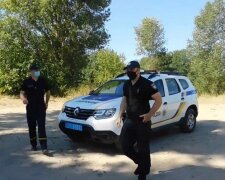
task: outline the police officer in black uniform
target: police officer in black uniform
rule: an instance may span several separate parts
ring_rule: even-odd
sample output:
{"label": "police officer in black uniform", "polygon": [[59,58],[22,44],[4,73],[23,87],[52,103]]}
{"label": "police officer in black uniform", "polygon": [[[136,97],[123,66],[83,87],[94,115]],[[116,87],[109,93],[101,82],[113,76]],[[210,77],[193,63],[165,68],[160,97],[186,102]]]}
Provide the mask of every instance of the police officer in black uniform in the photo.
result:
{"label": "police officer in black uniform", "polygon": [[[137,175],[139,180],[146,180],[147,173],[149,175],[151,165],[150,156],[150,149],[149,145],[151,128],[151,118],[161,106],[162,100],[161,96],[153,82],[141,76],[140,71],[140,64],[136,61],[131,61],[126,67],[125,69],[129,78],[129,79],[124,85],[124,95],[122,99],[120,110],[120,119],[116,122],[118,127],[120,126],[122,119],[123,114],[124,114],[126,110],[126,118],[123,125],[121,135],[121,143],[124,154],[132,160],[138,165],[136,170],[135,170],[134,174]],[[155,100],[151,109],[150,107],[149,100]],[[137,152],[134,148],[135,143],[137,143]]]}
{"label": "police officer in black uniform", "polygon": [[24,104],[26,104],[26,109],[27,121],[29,129],[30,142],[32,147],[32,150],[36,151],[37,149],[37,143],[36,126],[38,126],[38,139],[40,143],[43,154],[44,154],[48,155],[47,144],[47,139],[45,126],[46,116],[46,111],[50,97],[50,88],[46,80],[41,76],[40,75],[40,69],[38,65],[34,64],[30,66],[30,77],[29,77],[23,81],[21,88],[20,97]]}

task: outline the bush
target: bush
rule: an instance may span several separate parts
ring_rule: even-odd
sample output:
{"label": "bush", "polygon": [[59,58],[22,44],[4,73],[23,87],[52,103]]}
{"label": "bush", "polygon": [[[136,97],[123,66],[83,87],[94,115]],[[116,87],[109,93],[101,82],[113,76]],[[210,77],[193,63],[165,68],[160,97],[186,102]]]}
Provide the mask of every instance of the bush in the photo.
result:
{"label": "bush", "polygon": [[203,54],[200,54],[192,59],[190,66],[190,70],[189,75],[192,81],[200,94],[211,94],[215,95],[224,94],[225,90],[225,74],[223,71],[224,67],[225,67],[223,62],[221,58],[221,53],[222,51],[220,47],[214,47],[214,49],[209,53],[204,52]]}
{"label": "bush", "polygon": [[98,86],[112,78],[123,72],[124,64],[124,57],[120,55],[118,55],[115,51],[107,49],[103,49],[92,54],[89,58],[88,63],[82,74],[83,74],[84,83],[82,83],[82,84],[94,86]]}

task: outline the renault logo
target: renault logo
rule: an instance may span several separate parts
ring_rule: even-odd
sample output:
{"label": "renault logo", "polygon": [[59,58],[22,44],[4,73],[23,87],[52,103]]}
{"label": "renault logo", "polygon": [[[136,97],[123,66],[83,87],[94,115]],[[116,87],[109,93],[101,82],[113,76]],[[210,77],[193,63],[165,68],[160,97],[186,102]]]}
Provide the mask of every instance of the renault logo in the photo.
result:
{"label": "renault logo", "polygon": [[76,109],[75,107],[74,114],[76,117],[78,116],[80,112],[80,108],[78,106]]}

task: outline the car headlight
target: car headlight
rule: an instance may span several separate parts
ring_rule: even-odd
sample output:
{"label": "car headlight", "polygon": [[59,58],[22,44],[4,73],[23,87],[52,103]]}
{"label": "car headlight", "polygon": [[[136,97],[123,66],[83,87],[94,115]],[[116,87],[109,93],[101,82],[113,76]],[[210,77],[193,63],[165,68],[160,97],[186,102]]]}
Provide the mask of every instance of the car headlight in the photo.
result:
{"label": "car headlight", "polygon": [[115,115],[116,109],[117,108],[113,108],[111,109],[102,109],[96,110],[94,114],[94,118],[98,120],[99,119],[105,119],[113,117],[114,113]]}

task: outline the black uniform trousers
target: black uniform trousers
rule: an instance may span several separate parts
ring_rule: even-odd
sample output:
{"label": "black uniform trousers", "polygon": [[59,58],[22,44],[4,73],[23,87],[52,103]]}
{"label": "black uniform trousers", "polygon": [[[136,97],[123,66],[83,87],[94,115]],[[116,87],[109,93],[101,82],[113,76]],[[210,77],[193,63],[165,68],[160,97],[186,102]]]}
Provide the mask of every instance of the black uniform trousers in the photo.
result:
{"label": "black uniform trousers", "polygon": [[[136,120],[126,119],[123,126],[121,134],[121,143],[124,155],[125,155],[135,162],[134,163],[138,164],[140,169],[140,174],[145,175],[149,174],[151,165],[150,152],[150,146],[149,144],[151,132],[151,124],[150,122],[146,123],[144,123],[140,120],[134,121]],[[137,151],[135,150],[134,145],[137,141]]]}
{"label": "black uniform trousers", "polygon": [[43,108],[27,108],[27,121],[29,130],[30,142],[32,146],[36,146],[37,144],[36,126],[38,126],[38,139],[40,143],[42,149],[47,149],[47,139],[45,126],[46,116],[46,110],[43,106]]}

